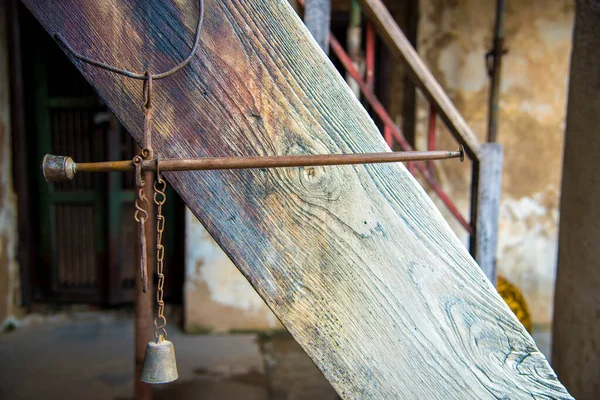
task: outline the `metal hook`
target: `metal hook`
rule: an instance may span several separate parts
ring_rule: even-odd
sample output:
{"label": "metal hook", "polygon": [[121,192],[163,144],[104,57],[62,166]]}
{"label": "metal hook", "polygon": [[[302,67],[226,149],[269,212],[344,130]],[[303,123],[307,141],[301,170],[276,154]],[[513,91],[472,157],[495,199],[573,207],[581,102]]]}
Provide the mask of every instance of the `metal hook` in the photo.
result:
{"label": "metal hook", "polygon": [[[60,33],[54,33],[54,36],[58,43],[73,57],[81,61],[97,67],[103,69],[126,76],[127,77],[140,80],[146,80],[146,73],[136,73],[128,70],[115,67],[100,61],[89,58],[78,52],[70,45]],[[180,63],[169,70],[157,74],[151,75],[151,79],[161,79],[169,76],[177,72],[187,65],[191,60],[195,53],[199,44],[200,34],[203,18],[204,9],[203,0],[199,0],[199,14],[193,46],[185,59]]]}
{"label": "metal hook", "polygon": [[147,160],[153,158],[154,153],[152,147],[152,121],[153,117],[152,102],[152,97],[153,79],[151,74],[146,70],[145,75],[146,79],[144,80],[143,89],[143,99],[142,110],[144,113],[144,124],[142,142],[142,157]]}
{"label": "metal hook", "polygon": [[152,106],[152,97],[153,79],[152,75],[147,70],[144,74],[145,78],[143,88],[143,99],[144,103],[143,104],[142,109],[144,113],[148,113]]}
{"label": "metal hook", "polygon": [[147,200],[144,191],[145,182],[143,178],[142,164],[143,160],[140,156],[135,156],[132,161],[135,167],[135,177],[137,189],[137,197],[134,204],[135,207],[134,218],[139,224],[139,242],[140,254],[139,258],[140,268],[140,278],[142,282],[142,289],[143,293],[146,293],[148,284],[147,259],[146,238],[145,231],[145,223],[148,218],[148,213],[144,207],[145,205],[147,208]]}

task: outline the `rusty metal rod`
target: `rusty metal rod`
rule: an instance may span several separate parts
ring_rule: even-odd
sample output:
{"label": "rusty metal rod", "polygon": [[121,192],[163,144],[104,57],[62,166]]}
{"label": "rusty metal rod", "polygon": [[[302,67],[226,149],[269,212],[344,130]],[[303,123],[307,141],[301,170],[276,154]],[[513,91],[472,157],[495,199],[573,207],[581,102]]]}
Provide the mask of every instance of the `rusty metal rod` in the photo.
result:
{"label": "rusty metal rod", "polygon": [[[458,151],[415,151],[347,154],[309,155],[230,157],[164,159],[159,160],[161,171],[180,171],[271,168],[363,164],[432,160],[459,158],[464,160],[464,150],[461,145]],[[42,165],[42,170],[47,181],[54,182],[69,180],[78,172],[125,172],[134,170],[134,164],[131,160],[84,163],[75,163],[70,157],[45,155]],[[142,161],[142,167],[143,171],[156,171],[156,159]]]}

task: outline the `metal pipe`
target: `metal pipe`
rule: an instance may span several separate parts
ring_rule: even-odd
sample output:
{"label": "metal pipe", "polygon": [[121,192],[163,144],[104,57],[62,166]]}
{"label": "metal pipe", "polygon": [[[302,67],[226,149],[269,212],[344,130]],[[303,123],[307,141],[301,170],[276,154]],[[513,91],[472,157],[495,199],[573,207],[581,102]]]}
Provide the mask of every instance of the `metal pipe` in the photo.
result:
{"label": "metal pipe", "polygon": [[361,9],[359,4],[357,0],[351,0],[350,3],[350,11],[349,26],[354,27],[360,27],[362,23],[361,20]]}
{"label": "metal pipe", "polygon": [[[427,151],[431,151],[435,150],[436,144],[436,113],[435,106],[430,102],[429,118],[428,123],[428,142]],[[427,161],[427,168],[432,175],[434,172],[434,166],[433,161]]]}
{"label": "metal pipe", "polygon": [[[354,66],[359,70],[363,71],[364,63],[361,55],[362,41],[362,33],[361,10],[357,0],[351,0],[350,11],[350,20],[347,32],[347,51]],[[360,98],[360,89],[355,79],[347,74],[346,76],[346,80],[351,89],[356,96]]]}
{"label": "metal pipe", "polygon": [[331,0],[307,0],[304,12],[304,21],[306,26],[325,53],[328,54],[329,50],[328,35],[330,30],[331,20]]}
{"label": "metal pipe", "polygon": [[486,60],[490,82],[488,121],[488,142],[496,142],[497,138],[499,105],[500,83],[501,78],[502,56],[507,52],[504,48],[504,42],[502,26],[503,24],[504,0],[497,0],[495,28],[493,47],[491,51],[486,54]]}
{"label": "metal pipe", "polygon": [[[176,159],[162,159],[158,161],[160,170],[165,171],[218,170],[231,169],[245,169],[318,166],[381,163],[459,158],[464,160],[464,151],[461,146],[458,151],[445,151],[423,152],[418,151],[346,154],[310,155],[235,157],[186,158]],[[42,169],[45,179],[49,182],[55,182],[71,180],[77,172],[125,172],[134,170],[134,162],[129,160],[86,163],[75,163],[70,157],[47,155],[43,158]],[[157,171],[157,159],[142,161],[142,171]]]}
{"label": "metal pipe", "polygon": [[365,43],[366,51],[365,80],[368,88],[372,91],[374,90],[375,70],[375,49],[376,43],[375,28],[373,24],[374,23],[367,19],[366,26],[366,36]]}

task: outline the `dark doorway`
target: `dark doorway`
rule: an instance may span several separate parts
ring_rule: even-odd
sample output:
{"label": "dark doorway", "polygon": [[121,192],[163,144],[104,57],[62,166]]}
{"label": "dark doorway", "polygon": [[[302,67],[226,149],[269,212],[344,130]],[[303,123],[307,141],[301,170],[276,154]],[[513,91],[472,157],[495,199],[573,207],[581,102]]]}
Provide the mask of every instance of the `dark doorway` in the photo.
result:
{"label": "dark doorway", "polygon": [[[31,232],[31,240],[20,244],[20,252],[27,251],[32,262],[23,266],[29,275],[25,282],[32,287],[24,288],[23,293],[30,293],[29,301],[54,302],[73,302],[106,305],[129,303],[133,300],[135,287],[136,249],[135,227],[133,217],[134,188],[133,177],[125,173],[101,174],[84,174],[67,183],[49,184],[44,181],[38,166],[45,154],[69,155],[79,162],[126,159],[132,159],[138,150],[134,141],[50,37],[24,7],[18,7],[20,40],[12,45],[20,47],[23,101],[25,122],[23,131],[14,140],[28,143],[16,157],[26,159],[28,164],[28,204],[19,204],[19,213],[27,213]],[[183,204],[176,192],[170,191],[165,208],[165,216],[171,223],[164,240],[168,250],[165,261],[165,270],[170,272],[165,295],[173,302],[181,301],[183,277]]]}

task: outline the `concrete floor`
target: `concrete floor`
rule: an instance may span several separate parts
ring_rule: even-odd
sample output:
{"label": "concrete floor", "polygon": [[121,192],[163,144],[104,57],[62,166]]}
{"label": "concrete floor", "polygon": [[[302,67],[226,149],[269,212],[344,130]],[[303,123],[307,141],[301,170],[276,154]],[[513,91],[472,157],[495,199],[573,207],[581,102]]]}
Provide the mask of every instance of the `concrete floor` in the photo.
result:
{"label": "concrete floor", "polygon": [[[130,315],[95,313],[74,314],[64,321],[46,323],[19,328],[0,337],[0,399],[49,399],[129,399],[133,397],[133,323]],[[169,328],[169,338],[175,343],[179,374],[179,380],[171,384],[156,386],[154,399],[239,399],[260,400],[268,398],[268,390],[264,373],[264,363],[257,336],[248,334],[220,336],[207,335],[195,336],[184,335],[174,327]]]}
{"label": "concrete floor", "polygon": [[[0,335],[0,400],[27,399],[87,399],[133,399],[133,321],[131,313],[73,312],[57,318],[44,318],[40,321]],[[315,366],[289,334],[285,333],[264,337],[252,334],[186,336],[177,327],[169,326],[169,338],[175,344],[179,378],[176,382],[154,387],[154,400],[179,399],[314,400],[332,400],[339,398]],[[533,336],[543,352],[548,355],[550,340],[549,333],[539,329]]]}
{"label": "concrete floor", "polygon": [[[65,314],[51,318],[41,318],[0,336],[0,400],[25,399],[87,399],[132,399],[134,383],[133,346],[133,316],[128,312],[84,312]],[[179,399],[313,400],[333,400],[338,398],[331,386],[304,352],[288,333],[284,332],[270,336],[250,334],[212,335],[185,335],[176,326],[168,326],[169,338],[175,345],[179,376],[177,382],[154,386],[154,400]]]}

